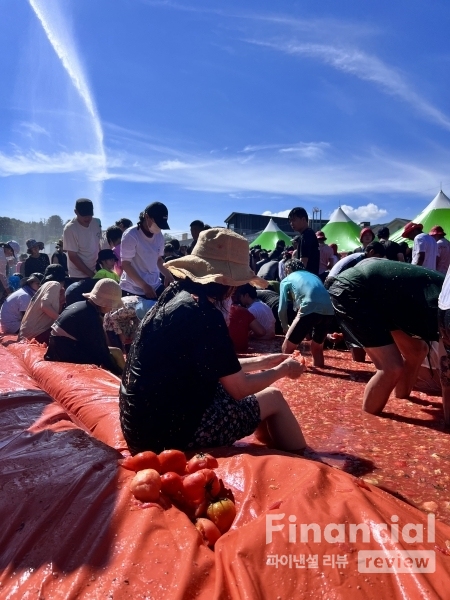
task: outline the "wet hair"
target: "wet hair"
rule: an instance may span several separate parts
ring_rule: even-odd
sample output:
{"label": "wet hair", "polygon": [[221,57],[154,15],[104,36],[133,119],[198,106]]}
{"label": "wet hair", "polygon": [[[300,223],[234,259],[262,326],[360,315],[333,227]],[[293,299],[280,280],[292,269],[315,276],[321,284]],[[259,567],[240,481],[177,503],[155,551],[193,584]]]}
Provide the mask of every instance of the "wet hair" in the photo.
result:
{"label": "wet hair", "polygon": [[309,219],[307,211],[304,208],[300,207],[295,207],[290,211],[288,215],[288,219],[290,219],[294,217]]}
{"label": "wet hair", "polygon": [[115,225],[107,228],[106,233],[106,238],[109,244],[113,243],[116,241],[120,241],[122,237],[123,233],[119,226]]}
{"label": "wet hair", "polygon": [[51,264],[47,266],[47,267],[44,273],[44,277],[41,283],[41,287],[45,283],[51,281],[55,281],[60,283],[64,282],[66,277],[65,270],[63,266],[59,264]]}
{"label": "wet hair", "polygon": [[203,221],[199,220],[194,220],[194,221],[190,223],[190,227],[191,227],[197,228],[203,230],[205,227],[205,225]]}
{"label": "wet hair", "polygon": [[121,226],[125,228],[123,229],[127,229],[131,227],[132,227],[133,224],[132,221],[126,218],[122,218],[115,222],[115,226],[119,227]]}
{"label": "wet hair", "polygon": [[237,296],[248,294],[252,299],[256,299],[257,297],[257,292],[255,287],[249,283],[243,285],[238,287],[236,290],[236,295],[239,295]]}
{"label": "wet hair", "polygon": [[144,224],[145,220],[145,211],[142,211],[139,215],[139,219],[137,225],[137,230],[142,229],[142,225]]}
{"label": "wet hair", "polygon": [[390,233],[388,228],[387,227],[383,227],[381,228],[380,228],[377,234],[378,239],[384,239],[389,238]]}
{"label": "wet hair", "polygon": [[371,241],[366,247],[365,252],[366,256],[369,252],[373,250],[375,254],[379,255],[380,257],[384,257],[385,255],[385,249],[384,245],[380,242],[376,241]]}
{"label": "wet hair", "polygon": [[290,258],[292,259],[287,260],[285,264],[285,269],[286,271],[295,272],[301,270],[305,270],[305,268],[303,264],[300,260],[295,258]]}

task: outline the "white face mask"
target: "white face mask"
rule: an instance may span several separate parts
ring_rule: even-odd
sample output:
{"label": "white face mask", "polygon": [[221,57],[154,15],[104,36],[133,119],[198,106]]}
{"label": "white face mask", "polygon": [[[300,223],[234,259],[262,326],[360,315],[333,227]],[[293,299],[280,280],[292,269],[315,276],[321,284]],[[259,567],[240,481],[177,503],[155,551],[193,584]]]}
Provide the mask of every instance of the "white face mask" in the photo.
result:
{"label": "white face mask", "polygon": [[161,232],[161,229],[157,226],[155,222],[149,227],[149,229],[152,234],[156,234]]}

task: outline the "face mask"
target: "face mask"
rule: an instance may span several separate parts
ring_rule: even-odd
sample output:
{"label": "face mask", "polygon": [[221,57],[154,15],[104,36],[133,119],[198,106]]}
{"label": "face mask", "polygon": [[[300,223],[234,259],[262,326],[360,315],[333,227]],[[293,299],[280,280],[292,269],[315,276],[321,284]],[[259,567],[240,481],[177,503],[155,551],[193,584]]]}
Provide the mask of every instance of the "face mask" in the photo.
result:
{"label": "face mask", "polygon": [[157,226],[155,222],[149,227],[149,229],[152,234],[156,234],[161,232],[161,229]]}

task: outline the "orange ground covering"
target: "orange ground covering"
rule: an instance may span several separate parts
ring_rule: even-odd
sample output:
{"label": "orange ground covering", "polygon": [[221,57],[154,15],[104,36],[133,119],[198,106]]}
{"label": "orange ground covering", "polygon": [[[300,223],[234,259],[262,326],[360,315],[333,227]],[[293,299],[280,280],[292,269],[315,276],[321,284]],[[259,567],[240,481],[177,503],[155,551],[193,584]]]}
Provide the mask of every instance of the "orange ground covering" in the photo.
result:
{"label": "orange ground covering", "polygon": [[[0,516],[3,525],[0,535],[0,598],[208,598],[287,598],[409,598],[447,598],[450,587],[450,527],[442,521],[448,517],[445,498],[449,443],[439,424],[440,403],[415,393],[416,402],[389,401],[389,419],[360,415],[361,390],[372,369],[371,365],[348,363],[348,353],[326,352],[330,368],[308,373],[298,382],[283,380],[279,383],[305,430],[308,442],[321,458],[340,468],[239,442],[237,447],[217,450],[220,474],[234,495],[238,512],[233,528],[217,542],[215,553],[201,545],[197,531],[185,515],[173,507],[168,509],[137,504],[127,488],[132,474],[116,466],[124,445],[118,424],[117,379],[101,369],[43,362],[43,348],[28,344],[13,344],[0,350],[0,459],[1,463]],[[433,573],[386,573],[360,572],[375,556],[364,557],[361,552],[381,552],[383,565],[388,551],[405,550],[434,552],[436,567]],[[393,488],[415,503],[436,502],[438,509],[434,540],[428,542],[429,524],[428,515],[343,469]],[[400,530],[408,523],[425,526],[424,542],[409,543],[384,536],[381,526],[394,522],[397,514]],[[316,523],[322,541],[299,542],[300,524]],[[266,543],[266,515],[282,516],[283,531],[274,531],[272,542]],[[349,524],[367,524],[371,539],[352,541],[349,536]],[[344,540],[325,540],[325,527],[331,523],[344,525]],[[289,515],[295,516],[297,525],[295,541],[289,541]],[[417,401],[435,404],[427,413]]]}

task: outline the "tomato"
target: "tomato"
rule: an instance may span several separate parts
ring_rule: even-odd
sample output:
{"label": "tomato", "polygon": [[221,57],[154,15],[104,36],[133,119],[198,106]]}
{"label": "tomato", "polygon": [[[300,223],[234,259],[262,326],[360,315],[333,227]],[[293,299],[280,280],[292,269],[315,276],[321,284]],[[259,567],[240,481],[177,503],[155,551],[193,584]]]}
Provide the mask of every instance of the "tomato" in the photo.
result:
{"label": "tomato", "polygon": [[174,472],[169,471],[161,476],[161,491],[170,497],[176,496],[183,491],[183,483],[182,479],[180,475]]}
{"label": "tomato", "polygon": [[161,478],[158,472],[153,469],[146,469],[138,472],[134,477],[130,485],[130,488],[135,498],[143,502],[153,502],[159,500],[161,485]]}
{"label": "tomato", "polygon": [[196,520],[195,526],[199,532],[202,537],[204,544],[212,548],[213,548],[217,540],[221,537],[221,533],[217,527],[208,519],[204,518],[200,518]]}
{"label": "tomato", "polygon": [[229,498],[222,498],[208,506],[207,512],[207,516],[217,527],[222,534],[228,531],[232,524],[236,515],[236,509],[234,504]]}
{"label": "tomato", "polygon": [[198,453],[188,461],[186,469],[187,473],[191,474],[199,470],[204,468],[213,469],[218,467],[218,463],[217,459],[210,455],[206,453]]}
{"label": "tomato", "polygon": [[183,491],[184,495],[187,500],[196,504],[199,504],[205,500],[206,496],[210,497],[214,497],[218,495],[220,491],[220,483],[215,473],[210,469],[202,469],[194,473],[187,475],[183,480]]}
{"label": "tomato", "polygon": [[185,455],[182,451],[172,449],[170,450],[165,450],[158,455],[158,457],[160,464],[160,473],[163,474],[167,472],[173,472],[177,473],[181,475],[185,474],[187,461]]}
{"label": "tomato", "polygon": [[148,469],[153,469],[159,472],[160,468],[160,463],[158,457],[154,452],[150,451],[144,451],[133,456],[122,459],[118,461],[123,468],[137,472],[141,470]]}

